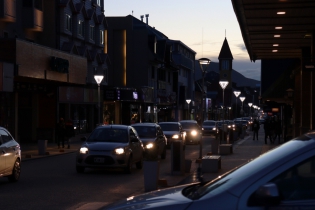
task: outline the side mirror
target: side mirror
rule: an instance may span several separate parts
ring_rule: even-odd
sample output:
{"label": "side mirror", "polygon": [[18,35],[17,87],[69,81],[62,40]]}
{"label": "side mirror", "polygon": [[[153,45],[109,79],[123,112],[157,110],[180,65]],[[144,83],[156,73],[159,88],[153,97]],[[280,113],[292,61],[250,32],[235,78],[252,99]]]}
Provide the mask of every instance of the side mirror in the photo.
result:
{"label": "side mirror", "polygon": [[86,141],[87,140],[86,136],[82,137],[81,136],[81,141]]}
{"label": "side mirror", "polygon": [[277,187],[276,184],[272,183],[268,183],[264,185],[263,185],[258,188],[254,194],[254,199],[256,203],[262,206],[266,206],[266,205],[270,206],[270,205],[274,206],[275,205],[279,205],[281,201],[280,195]]}

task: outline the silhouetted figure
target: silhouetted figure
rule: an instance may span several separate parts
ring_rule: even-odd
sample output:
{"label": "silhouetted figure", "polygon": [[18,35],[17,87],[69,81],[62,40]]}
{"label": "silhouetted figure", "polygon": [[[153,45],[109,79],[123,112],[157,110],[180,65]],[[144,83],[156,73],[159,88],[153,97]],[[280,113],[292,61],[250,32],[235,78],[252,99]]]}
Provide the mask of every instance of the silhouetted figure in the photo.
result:
{"label": "silhouetted figure", "polygon": [[280,145],[280,137],[282,133],[281,121],[277,118],[276,117],[274,125],[275,129],[275,133],[274,142],[278,136],[278,142]]}
{"label": "silhouetted figure", "polygon": [[258,132],[260,128],[260,125],[257,119],[254,119],[252,126],[253,136],[253,140],[255,140],[255,136],[257,141],[258,139]]}
{"label": "silhouetted figure", "polygon": [[58,148],[60,148],[60,144],[62,144],[62,148],[64,148],[64,143],[66,132],[64,119],[62,118],[61,117],[57,125],[57,140]]}
{"label": "silhouetted figure", "polygon": [[272,142],[270,130],[271,123],[270,125],[270,120],[268,117],[265,121],[264,125],[265,139],[265,144],[267,144],[267,140],[269,137],[270,143]]}

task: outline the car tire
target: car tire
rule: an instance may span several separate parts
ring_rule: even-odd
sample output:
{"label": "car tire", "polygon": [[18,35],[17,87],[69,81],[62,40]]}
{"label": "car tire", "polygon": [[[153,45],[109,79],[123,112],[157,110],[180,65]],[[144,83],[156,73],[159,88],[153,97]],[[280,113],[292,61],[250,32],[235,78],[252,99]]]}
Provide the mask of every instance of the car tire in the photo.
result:
{"label": "car tire", "polygon": [[131,174],[132,164],[132,160],[131,162],[132,157],[129,157],[126,167],[124,169],[125,173],[130,174]]}
{"label": "car tire", "polygon": [[16,160],[13,167],[12,174],[9,176],[8,177],[9,181],[12,182],[16,182],[18,181],[20,177],[21,171],[20,161],[18,160]]}
{"label": "car tire", "polygon": [[165,146],[161,155],[161,159],[166,159],[166,146]]}
{"label": "car tire", "polygon": [[77,173],[84,173],[85,169],[84,167],[80,166],[76,166],[76,169]]}
{"label": "car tire", "polygon": [[143,167],[143,158],[141,158],[141,160],[136,163],[136,168],[138,169],[142,169]]}

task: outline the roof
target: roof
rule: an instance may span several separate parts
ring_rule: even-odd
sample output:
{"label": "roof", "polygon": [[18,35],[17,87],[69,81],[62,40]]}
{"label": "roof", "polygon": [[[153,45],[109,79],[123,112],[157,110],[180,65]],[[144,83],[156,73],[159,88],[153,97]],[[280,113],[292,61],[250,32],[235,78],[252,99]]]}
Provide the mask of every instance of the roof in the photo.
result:
{"label": "roof", "polygon": [[228,43],[226,37],[221,48],[221,50],[218,58],[219,60],[222,59],[233,59],[233,57]]}
{"label": "roof", "polygon": [[[302,48],[311,46],[311,39],[310,34],[315,28],[315,0],[289,0],[285,1],[263,0],[232,0],[233,7],[240,26],[241,32],[251,61],[266,59],[297,58],[301,57]],[[285,14],[282,13],[278,14],[278,12],[285,12]]]}

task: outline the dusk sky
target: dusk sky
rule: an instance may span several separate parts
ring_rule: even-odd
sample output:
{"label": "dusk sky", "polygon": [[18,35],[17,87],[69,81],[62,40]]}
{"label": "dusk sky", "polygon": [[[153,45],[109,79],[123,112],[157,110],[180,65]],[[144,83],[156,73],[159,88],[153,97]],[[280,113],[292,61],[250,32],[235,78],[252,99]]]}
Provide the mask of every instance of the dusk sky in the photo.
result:
{"label": "dusk sky", "polygon": [[[233,57],[233,69],[244,75],[245,77],[255,79],[260,81],[260,61],[252,62],[250,61],[234,11],[230,0],[161,0],[157,1],[153,0],[104,0],[105,4],[105,16],[123,16],[132,15],[140,20],[141,15],[149,14],[148,24],[163,33],[170,39],[175,40],[179,40],[196,52],[196,59],[204,57],[209,59],[214,62],[218,62],[218,57],[225,37],[227,38]],[[143,21],[146,21],[145,16]]]}

